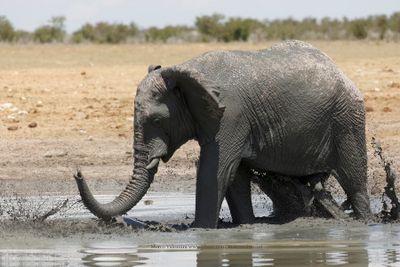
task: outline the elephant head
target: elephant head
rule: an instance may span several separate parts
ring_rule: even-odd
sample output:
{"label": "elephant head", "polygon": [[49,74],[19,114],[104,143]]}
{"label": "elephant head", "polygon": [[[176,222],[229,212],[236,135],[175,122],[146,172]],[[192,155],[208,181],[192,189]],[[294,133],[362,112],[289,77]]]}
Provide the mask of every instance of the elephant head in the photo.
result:
{"label": "elephant head", "polygon": [[167,162],[181,145],[191,139],[197,139],[200,144],[214,137],[218,128],[220,119],[223,113],[224,107],[220,102],[218,87],[212,82],[204,78],[204,76],[196,71],[180,67],[164,68],[157,66],[149,66],[148,73],[138,86],[134,103],[134,142],[133,149],[134,163],[132,175],[125,189],[110,203],[101,204],[96,200],[90,191],[81,173],[78,171],[75,177],[84,205],[96,216],[105,220],[109,220],[114,217],[125,213],[137,204],[146,193],[152,182],[160,161]]}

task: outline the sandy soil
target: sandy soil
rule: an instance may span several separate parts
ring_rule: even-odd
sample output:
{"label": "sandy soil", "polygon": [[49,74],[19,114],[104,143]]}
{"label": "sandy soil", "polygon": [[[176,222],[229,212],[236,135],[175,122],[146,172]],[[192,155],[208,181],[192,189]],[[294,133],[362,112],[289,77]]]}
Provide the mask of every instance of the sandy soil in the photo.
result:
{"label": "sandy soil", "polygon": [[[210,50],[223,49],[235,49],[252,50],[269,47],[272,43],[258,44],[196,44],[174,45],[44,45],[20,46],[0,45],[0,194],[6,195],[19,194],[77,194],[72,174],[76,166],[80,166],[96,193],[116,193],[120,191],[131,173],[132,157],[132,116],[134,95],[137,85],[146,73],[148,64],[173,65]],[[400,172],[400,44],[367,42],[316,42],[312,43],[328,54],[356,84],[364,94],[366,102],[368,140],[375,134],[382,142],[386,155],[392,158]],[[162,164],[151,190],[156,191],[171,191],[194,192],[195,176],[194,164],[198,155],[197,143],[191,142],[180,149],[168,164]],[[382,192],[384,184],[383,170],[370,152],[369,188],[374,195]]]}

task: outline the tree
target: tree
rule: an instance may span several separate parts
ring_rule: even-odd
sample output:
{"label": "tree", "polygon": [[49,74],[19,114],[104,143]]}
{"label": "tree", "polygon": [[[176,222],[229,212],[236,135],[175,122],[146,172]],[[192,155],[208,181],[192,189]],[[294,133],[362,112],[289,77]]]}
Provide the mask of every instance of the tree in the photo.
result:
{"label": "tree", "polygon": [[226,42],[233,41],[247,41],[251,33],[258,29],[263,29],[265,26],[260,22],[256,20],[252,19],[231,18],[220,27],[218,38]]}
{"label": "tree", "polygon": [[278,39],[285,40],[290,39],[299,38],[297,30],[298,30],[297,25],[298,27],[299,22],[296,20],[292,18],[287,18],[289,19],[278,20],[272,21],[269,25],[267,33],[268,38],[271,39]]}
{"label": "tree", "polygon": [[382,40],[383,40],[387,31],[389,27],[388,22],[386,15],[381,15],[376,18],[376,22],[379,34],[379,38]]}
{"label": "tree", "polygon": [[93,42],[95,41],[95,37],[94,28],[92,24],[86,23],[77,31],[73,33],[72,37],[72,41],[76,43],[80,43],[84,41],[88,41]]}
{"label": "tree", "polygon": [[66,33],[64,28],[65,28],[64,24],[66,19],[62,16],[57,16],[59,17],[53,17],[49,20],[49,24],[47,25],[42,26],[36,29],[33,34],[33,40],[42,43],[58,42],[62,42],[64,40],[65,36]]}
{"label": "tree", "polygon": [[220,33],[222,25],[222,21],[223,21],[225,17],[223,15],[219,14],[214,14],[210,16],[204,16],[196,17],[195,25],[197,29],[200,33],[204,35],[209,36],[216,38],[220,38]]}
{"label": "tree", "polygon": [[120,24],[110,24],[106,22],[100,22],[94,25],[87,23],[81,27],[78,31],[74,32],[72,39],[74,42],[79,43],[85,41],[93,42],[98,43],[111,43],[115,44],[119,43],[126,42],[128,37],[132,37],[136,35],[140,31],[134,23],[132,23],[130,25]]}
{"label": "tree", "polygon": [[390,29],[394,32],[400,33],[400,12],[396,12],[390,16],[388,24],[389,24]]}
{"label": "tree", "polygon": [[12,39],[16,42],[23,43],[27,43],[32,42],[33,38],[33,37],[32,33],[27,31],[21,30],[16,30],[14,33],[14,39]]}
{"label": "tree", "polygon": [[66,19],[64,16],[54,16],[56,17],[52,17],[49,21],[50,25],[54,28],[57,29],[64,31],[65,27],[65,23]]}
{"label": "tree", "polygon": [[152,27],[148,28],[145,32],[145,37],[146,41],[153,42],[161,41],[162,42],[167,42],[169,38],[177,37],[181,37],[186,33],[190,32],[192,29],[186,26],[181,26],[177,25],[179,26],[167,26],[163,28]]}
{"label": "tree", "polygon": [[14,29],[12,25],[9,21],[5,16],[0,16],[0,41],[7,41],[9,42],[13,40],[14,38]]}
{"label": "tree", "polygon": [[365,20],[360,19],[356,19],[356,20],[351,21],[350,25],[351,31],[354,37],[358,39],[364,39],[366,38],[368,34],[366,28],[366,24]]}
{"label": "tree", "polygon": [[100,43],[114,43],[112,44],[120,43],[126,40],[127,36],[128,36],[129,30],[128,26],[123,24],[109,24],[105,22],[101,22],[97,24],[96,23],[95,31],[96,41]]}

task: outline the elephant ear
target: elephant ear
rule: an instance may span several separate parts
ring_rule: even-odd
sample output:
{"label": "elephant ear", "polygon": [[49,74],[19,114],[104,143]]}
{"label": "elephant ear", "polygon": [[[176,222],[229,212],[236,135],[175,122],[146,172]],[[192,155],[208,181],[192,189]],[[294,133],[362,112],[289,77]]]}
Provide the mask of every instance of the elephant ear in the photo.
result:
{"label": "elephant ear", "polygon": [[[221,118],[225,109],[220,97],[220,88],[215,82],[208,79],[202,74],[194,70],[180,67],[164,68],[161,73],[161,74],[167,86],[168,90],[174,90],[181,96],[183,96],[185,103],[193,118],[200,133],[204,134],[207,139],[213,138],[218,130]],[[200,142],[207,140],[199,140]],[[200,135],[199,138],[203,138]]]}
{"label": "elephant ear", "polygon": [[149,65],[148,68],[148,73],[152,72],[153,71],[161,68],[161,65]]}

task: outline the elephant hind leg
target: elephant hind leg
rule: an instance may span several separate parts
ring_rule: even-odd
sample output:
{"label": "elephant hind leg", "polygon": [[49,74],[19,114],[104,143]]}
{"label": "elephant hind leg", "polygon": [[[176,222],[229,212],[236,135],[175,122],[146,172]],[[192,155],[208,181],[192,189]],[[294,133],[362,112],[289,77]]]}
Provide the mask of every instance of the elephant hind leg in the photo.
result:
{"label": "elephant hind leg", "polygon": [[326,177],[326,174],[317,174],[308,176],[300,177],[289,176],[277,174],[270,174],[264,177],[259,177],[256,181],[262,191],[264,191],[273,203],[273,211],[270,217],[289,221],[300,216],[307,216],[311,215],[314,207],[312,204],[313,199],[312,190],[307,184],[315,180],[323,183]]}
{"label": "elephant hind leg", "polygon": [[253,223],[255,219],[251,199],[251,190],[250,179],[252,174],[248,168],[241,164],[238,168],[234,177],[232,181],[228,187],[226,194],[226,198],[230,211],[232,218],[232,222],[236,224],[240,224]]}
{"label": "elephant hind leg", "polygon": [[333,174],[345,192],[353,208],[356,217],[360,219],[368,219],[370,215],[370,206],[367,188],[367,157],[364,136],[361,131],[359,136],[355,131],[354,133],[348,133],[338,141],[337,152],[337,158],[336,167]]}

